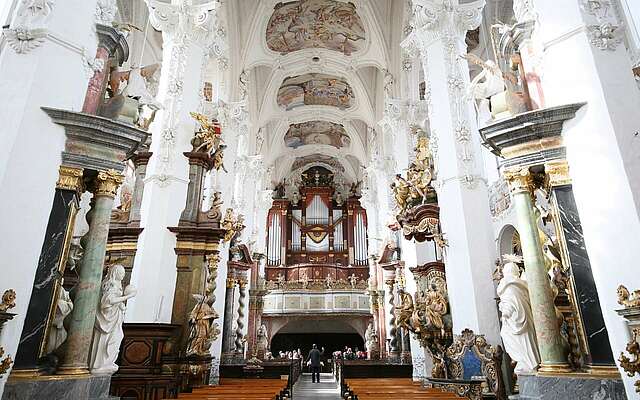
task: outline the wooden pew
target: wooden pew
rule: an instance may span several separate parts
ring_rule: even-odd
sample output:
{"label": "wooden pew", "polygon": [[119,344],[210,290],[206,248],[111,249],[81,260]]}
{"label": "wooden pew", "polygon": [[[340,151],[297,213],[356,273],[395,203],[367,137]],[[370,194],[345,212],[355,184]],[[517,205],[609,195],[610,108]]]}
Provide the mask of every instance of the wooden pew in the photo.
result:
{"label": "wooden pew", "polygon": [[182,393],[178,395],[178,399],[193,400],[283,400],[289,398],[287,382],[279,379],[222,379],[220,386],[207,386],[194,389],[192,393]]}
{"label": "wooden pew", "polygon": [[400,398],[409,400],[420,399],[426,400],[429,399],[439,400],[460,399],[457,395],[437,389],[432,389],[422,388],[420,383],[408,378],[387,378],[365,379],[357,378],[359,379],[345,379],[347,390],[343,395],[346,400],[380,400],[394,398]]}

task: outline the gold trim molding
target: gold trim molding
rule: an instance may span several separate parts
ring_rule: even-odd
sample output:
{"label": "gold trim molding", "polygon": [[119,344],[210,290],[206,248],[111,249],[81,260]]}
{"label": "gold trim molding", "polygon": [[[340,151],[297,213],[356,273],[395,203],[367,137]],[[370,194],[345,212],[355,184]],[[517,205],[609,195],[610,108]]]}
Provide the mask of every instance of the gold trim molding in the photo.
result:
{"label": "gold trim molding", "polygon": [[178,241],[176,244],[176,250],[192,250],[209,251],[214,252],[219,250],[219,243],[207,243],[192,241]]}
{"label": "gold trim molding", "polygon": [[545,138],[538,140],[517,145],[511,146],[501,151],[502,156],[507,159],[514,158],[542,151],[563,147],[563,141],[561,137],[554,137],[552,138]]}
{"label": "gold trim molding", "polygon": [[96,187],[95,194],[97,196],[107,196],[115,198],[119,186],[123,183],[124,179],[123,175],[114,170],[109,170],[105,171],[100,171],[96,179],[97,189]]}
{"label": "gold trim molding", "polygon": [[545,163],[545,172],[548,178],[548,183],[550,187],[570,185],[572,181],[569,175],[569,166],[566,160],[560,160],[556,161]]}
{"label": "gold trim molding", "polygon": [[59,175],[58,180],[56,183],[56,188],[63,190],[71,190],[75,191],[79,194],[84,191],[83,176],[84,169],[80,168],[77,168],[65,166],[59,166]]}
{"label": "gold trim molding", "polygon": [[521,193],[527,193],[532,194],[534,190],[534,183],[533,176],[528,168],[514,169],[508,169],[504,171],[503,176],[506,181],[509,185],[512,194]]}

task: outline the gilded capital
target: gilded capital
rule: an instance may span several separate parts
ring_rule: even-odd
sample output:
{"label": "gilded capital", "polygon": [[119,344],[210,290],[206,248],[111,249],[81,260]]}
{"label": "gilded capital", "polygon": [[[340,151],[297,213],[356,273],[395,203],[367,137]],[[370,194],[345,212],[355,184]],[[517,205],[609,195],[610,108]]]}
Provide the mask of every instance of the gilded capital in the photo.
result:
{"label": "gilded capital", "polygon": [[242,289],[246,287],[248,283],[246,279],[240,279],[238,280],[238,284],[240,288],[241,289]]}
{"label": "gilded capital", "polygon": [[79,194],[84,191],[83,178],[83,169],[65,166],[59,166],[59,177],[56,186],[57,189],[66,190],[71,190],[75,191]]}
{"label": "gilded capital", "polygon": [[104,196],[115,197],[117,193],[118,187],[123,183],[124,179],[123,175],[114,170],[110,170],[106,171],[100,171],[95,179],[96,183],[95,196]]}
{"label": "gilded capital", "polygon": [[506,170],[503,175],[505,180],[507,181],[510,187],[513,194],[520,193],[527,193],[532,194],[534,189],[534,183],[533,176],[527,167],[520,169],[514,169]]}
{"label": "gilded capital", "polygon": [[206,261],[210,270],[213,270],[218,268],[218,263],[219,265],[220,258],[219,254],[215,253],[206,256]]}
{"label": "gilded capital", "polygon": [[226,281],[226,288],[234,288],[236,284],[236,279],[234,278],[227,278]]}
{"label": "gilded capital", "polygon": [[545,172],[547,176],[548,181],[548,185],[551,187],[567,185],[571,184],[571,179],[569,175],[569,168],[568,164],[566,160],[559,160],[557,161],[553,161],[545,164]]}

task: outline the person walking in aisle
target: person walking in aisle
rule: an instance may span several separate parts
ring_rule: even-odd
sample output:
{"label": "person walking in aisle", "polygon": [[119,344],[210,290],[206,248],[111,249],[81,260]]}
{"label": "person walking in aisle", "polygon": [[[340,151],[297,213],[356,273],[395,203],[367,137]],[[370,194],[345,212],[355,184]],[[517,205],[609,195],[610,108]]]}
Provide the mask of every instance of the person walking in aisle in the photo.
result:
{"label": "person walking in aisle", "polygon": [[321,357],[324,353],[324,347],[322,348],[322,352],[318,350],[316,344],[313,344],[312,349],[309,354],[309,358],[307,364],[310,365],[312,376],[312,383],[320,383],[320,374],[321,360],[320,362]]}

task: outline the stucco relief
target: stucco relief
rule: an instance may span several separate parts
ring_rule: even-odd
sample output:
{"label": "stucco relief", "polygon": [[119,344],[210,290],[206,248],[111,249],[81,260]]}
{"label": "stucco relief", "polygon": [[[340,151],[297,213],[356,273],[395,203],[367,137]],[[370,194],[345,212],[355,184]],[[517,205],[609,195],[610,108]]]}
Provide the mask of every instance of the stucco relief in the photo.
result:
{"label": "stucco relief", "polygon": [[277,4],[267,26],[266,35],[267,46],[272,50],[284,54],[308,48],[322,48],[339,51],[347,55],[360,50],[365,40],[365,30],[362,21],[356,12],[356,8],[353,3],[331,0],[301,0]]}
{"label": "stucco relief", "polygon": [[350,108],[353,104],[354,95],[351,86],[344,80],[335,76],[310,73],[294,77],[289,77],[284,80],[278,92],[277,102],[279,106],[289,110],[305,105],[324,105],[337,107],[341,109]]}
{"label": "stucco relief", "polygon": [[292,124],[284,137],[285,145],[291,148],[298,148],[307,145],[329,145],[338,148],[350,146],[351,140],[342,125],[324,121],[310,121],[297,124]]}

